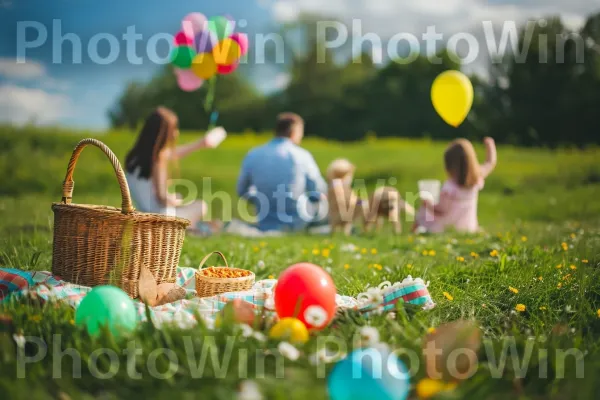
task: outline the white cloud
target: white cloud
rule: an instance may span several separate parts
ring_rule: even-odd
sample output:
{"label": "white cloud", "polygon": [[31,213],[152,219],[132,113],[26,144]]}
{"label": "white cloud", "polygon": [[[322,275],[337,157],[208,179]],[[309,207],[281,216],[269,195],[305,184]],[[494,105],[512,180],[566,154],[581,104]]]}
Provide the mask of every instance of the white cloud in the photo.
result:
{"label": "white cloud", "polygon": [[46,76],[46,71],[44,65],[36,62],[17,63],[15,58],[0,58],[0,76],[8,79],[27,80],[36,79]]}
{"label": "white cloud", "polygon": [[277,22],[283,22],[281,23],[291,22],[297,19],[299,15],[299,9],[295,2],[290,0],[285,0],[281,1],[276,1],[272,6],[272,12],[273,16]]}
{"label": "white cloud", "polygon": [[20,87],[15,85],[8,84],[0,86],[0,121],[7,122],[17,125],[21,125],[30,122],[34,122],[38,124],[49,124],[54,123],[69,115],[72,104],[70,100],[66,95],[50,93],[41,89]]}
{"label": "white cloud", "polygon": [[335,0],[328,1],[317,0],[285,0],[271,3],[272,12],[275,17],[296,18],[303,12],[313,13],[336,17],[344,21],[349,25],[353,19],[361,19],[364,32],[374,32],[386,37],[403,32],[419,35],[426,31],[427,26],[435,26],[438,32],[448,35],[458,32],[468,32],[485,20],[501,23],[508,20],[521,23],[530,18],[559,14],[563,16],[569,27],[579,27],[588,13],[600,10],[600,5],[597,0],[461,0]]}

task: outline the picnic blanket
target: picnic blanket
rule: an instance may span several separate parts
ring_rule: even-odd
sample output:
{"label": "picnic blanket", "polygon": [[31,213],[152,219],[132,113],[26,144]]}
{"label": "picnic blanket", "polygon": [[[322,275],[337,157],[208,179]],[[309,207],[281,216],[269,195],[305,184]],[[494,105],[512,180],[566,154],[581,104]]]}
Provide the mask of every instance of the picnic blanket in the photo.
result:
{"label": "picnic blanket", "polygon": [[[195,284],[195,275],[196,269],[179,267],[177,271],[177,284],[185,289],[187,293],[186,298],[175,302],[150,308],[150,316],[156,327],[168,323],[174,323],[183,328],[191,327],[197,323],[196,315],[200,315],[208,326],[212,326],[217,314],[232,299],[241,299],[250,303],[258,310],[274,314],[273,289],[278,280],[272,279],[257,281],[250,291],[232,292],[205,298],[196,297]],[[62,301],[75,308],[92,288],[66,282],[48,272],[31,272],[14,269],[0,268],[0,302],[18,301],[24,297],[33,296],[43,301]],[[432,309],[435,305],[428,291],[428,284],[419,278],[414,279],[410,276],[399,283],[384,282],[377,287],[370,288],[356,298],[336,294],[336,304],[339,309],[350,309],[359,311],[368,315],[372,313],[389,311],[395,309],[396,303],[400,301],[420,306],[424,309]],[[140,320],[147,321],[147,310],[143,302],[134,301]]]}

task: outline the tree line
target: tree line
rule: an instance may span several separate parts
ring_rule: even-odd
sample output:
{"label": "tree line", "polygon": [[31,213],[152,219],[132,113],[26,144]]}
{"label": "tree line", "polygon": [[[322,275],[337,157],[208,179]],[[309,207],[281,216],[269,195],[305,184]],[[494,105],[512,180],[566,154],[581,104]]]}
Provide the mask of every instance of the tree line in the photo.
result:
{"label": "tree line", "polygon": [[[470,76],[475,92],[474,104],[467,120],[458,129],[446,125],[436,113],[431,104],[430,89],[433,81],[442,71],[461,68],[446,50],[440,53],[441,63],[433,63],[422,55],[408,65],[391,61],[382,67],[377,67],[366,53],[345,63],[335,62],[333,52],[327,54],[327,62],[317,63],[317,56],[320,44],[314,36],[305,37],[307,51],[293,58],[287,66],[290,80],[286,88],[269,95],[262,94],[239,73],[219,77],[215,98],[220,124],[232,132],[272,130],[274,118],[281,111],[293,111],[305,118],[307,134],[342,141],[359,140],[369,135],[381,137],[397,136],[448,139],[461,136],[475,140],[492,135],[498,142],[529,146],[547,146],[600,144],[597,113],[600,107],[600,45],[600,14],[590,16],[580,31],[572,32],[557,18],[548,18],[546,24],[536,24],[532,43],[526,43],[525,27],[519,31],[519,50],[527,48],[522,57],[507,57],[489,64],[488,77]],[[131,82],[108,113],[113,127],[137,128],[150,109],[158,105],[169,107],[179,115],[181,129],[203,130],[209,125],[210,114],[202,107],[209,85],[205,85],[196,92],[186,93],[178,88],[171,69],[167,66],[148,82]],[[546,46],[539,46],[540,37],[547,41]],[[540,47],[545,47],[548,53],[540,54]],[[582,40],[568,40],[574,34]],[[562,54],[557,57],[557,48]]]}

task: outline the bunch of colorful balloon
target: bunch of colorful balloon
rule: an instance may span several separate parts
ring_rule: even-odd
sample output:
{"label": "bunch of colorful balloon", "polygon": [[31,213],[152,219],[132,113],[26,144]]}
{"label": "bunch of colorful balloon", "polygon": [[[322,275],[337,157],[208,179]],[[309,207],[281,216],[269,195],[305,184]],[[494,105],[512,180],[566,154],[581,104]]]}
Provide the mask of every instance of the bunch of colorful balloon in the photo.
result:
{"label": "bunch of colorful balloon", "polygon": [[171,58],[172,63],[179,87],[185,91],[194,91],[201,87],[205,80],[213,79],[219,74],[230,74],[239,67],[240,58],[248,52],[248,36],[242,33],[234,33],[235,22],[226,16],[215,16],[208,19],[201,13],[191,13],[182,20],[182,29],[174,36],[175,46]]}

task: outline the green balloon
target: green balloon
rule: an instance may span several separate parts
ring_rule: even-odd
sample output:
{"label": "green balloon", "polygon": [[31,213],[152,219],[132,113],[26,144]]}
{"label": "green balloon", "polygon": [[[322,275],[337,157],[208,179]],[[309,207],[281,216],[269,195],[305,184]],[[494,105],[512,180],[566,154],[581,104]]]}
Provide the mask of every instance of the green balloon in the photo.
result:
{"label": "green balloon", "polygon": [[234,29],[233,22],[227,18],[223,16],[214,16],[209,19],[208,24],[208,30],[214,33],[217,37],[219,41],[220,41],[228,37],[233,33]]}
{"label": "green balloon", "polygon": [[114,286],[98,286],[93,289],[84,297],[76,311],[75,316],[75,323],[79,326],[85,326],[88,332],[91,336],[95,336],[99,335],[103,326],[108,326],[111,332],[115,336],[119,336],[120,334],[133,331],[137,325],[137,313],[132,300],[129,297],[124,291]]}
{"label": "green balloon", "polygon": [[193,60],[196,55],[194,49],[188,46],[181,46],[175,48],[172,53],[171,57],[171,61],[174,66],[183,69],[188,69],[191,67]]}

